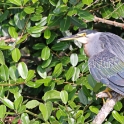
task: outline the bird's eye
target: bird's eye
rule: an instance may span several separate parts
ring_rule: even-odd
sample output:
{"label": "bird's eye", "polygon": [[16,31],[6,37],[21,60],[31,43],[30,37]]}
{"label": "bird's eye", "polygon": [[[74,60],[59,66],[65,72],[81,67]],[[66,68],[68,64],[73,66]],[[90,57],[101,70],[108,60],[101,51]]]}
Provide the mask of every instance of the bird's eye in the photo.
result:
{"label": "bird's eye", "polygon": [[80,33],[76,35],[79,36],[84,36],[82,37],[86,36],[86,33]]}

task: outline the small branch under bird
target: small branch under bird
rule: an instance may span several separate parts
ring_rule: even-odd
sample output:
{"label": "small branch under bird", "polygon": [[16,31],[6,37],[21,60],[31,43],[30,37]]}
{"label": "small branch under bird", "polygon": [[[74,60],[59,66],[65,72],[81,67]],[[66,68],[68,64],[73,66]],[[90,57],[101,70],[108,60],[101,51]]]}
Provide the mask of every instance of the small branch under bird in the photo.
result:
{"label": "small branch under bird", "polygon": [[92,30],[83,30],[76,34],[71,36],[65,37],[58,40],[60,41],[75,40],[80,43],[82,43],[84,47],[84,51],[89,58],[88,63],[89,71],[96,81],[100,82],[108,86],[109,88],[122,95],[124,95],[124,40],[120,37],[112,33],[106,32],[99,32]]}

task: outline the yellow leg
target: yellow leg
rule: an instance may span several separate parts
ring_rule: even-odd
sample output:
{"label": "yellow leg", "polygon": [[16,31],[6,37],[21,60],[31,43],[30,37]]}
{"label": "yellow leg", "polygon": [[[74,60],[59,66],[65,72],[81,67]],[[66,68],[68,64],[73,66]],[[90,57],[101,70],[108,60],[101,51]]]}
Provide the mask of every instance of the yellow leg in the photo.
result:
{"label": "yellow leg", "polygon": [[107,87],[103,92],[107,93],[110,99],[111,98],[112,98],[111,92],[110,94],[111,89]]}

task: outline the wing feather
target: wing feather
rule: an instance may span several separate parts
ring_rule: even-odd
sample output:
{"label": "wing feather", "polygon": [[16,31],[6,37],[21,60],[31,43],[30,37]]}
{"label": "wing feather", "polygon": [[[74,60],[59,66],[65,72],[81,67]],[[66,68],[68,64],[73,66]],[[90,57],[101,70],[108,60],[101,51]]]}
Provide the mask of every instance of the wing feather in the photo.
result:
{"label": "wing feather", "polygon": [[105,84],[112,89],[117,92],[123,95],[124,95],[124,62],[115,55],[108,50],[106,48],[105,50],[90,58],[89,59],[88,63],[90,72],[96,80]]}

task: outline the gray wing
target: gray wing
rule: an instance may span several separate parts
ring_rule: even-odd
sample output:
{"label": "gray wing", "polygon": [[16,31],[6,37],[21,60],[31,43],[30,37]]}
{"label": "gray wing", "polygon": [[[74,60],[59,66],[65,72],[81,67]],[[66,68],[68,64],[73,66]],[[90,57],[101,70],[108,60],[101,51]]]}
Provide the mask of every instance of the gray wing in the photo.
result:
{"label": "gray wing", "polygon": [[101,82],[107,85],[107,86],[115,91],[120,94],[124,95],[124,62],[116,56],[109,51],[110,50],[105,49],[105,50],[96,55],[92,56],[94,57],[89,58],[88,64],[90,72],[93,76],[98,82]]}
{"label": "gray wing", "polygon": [[124,40],[120,37],[116,35],[111,33],[105,32],[106,33],[102,33],[99,38],[99,41],[100,39],[103,43],[104,42],[105,47],[115,55],[123,61],[124,61]]}

